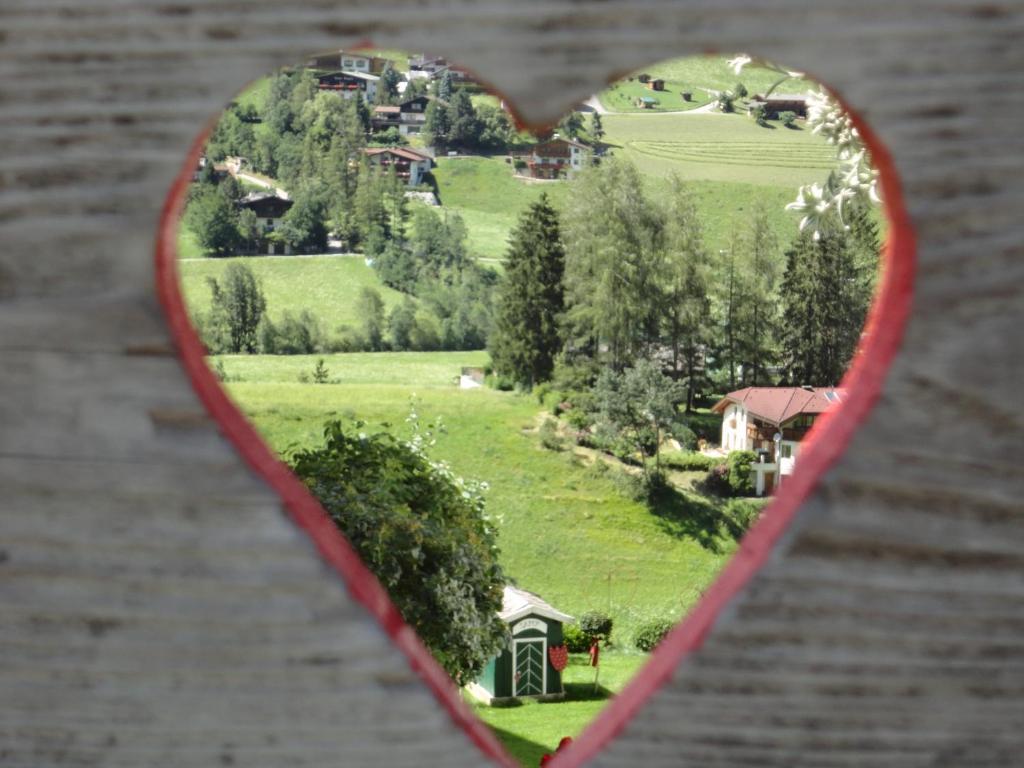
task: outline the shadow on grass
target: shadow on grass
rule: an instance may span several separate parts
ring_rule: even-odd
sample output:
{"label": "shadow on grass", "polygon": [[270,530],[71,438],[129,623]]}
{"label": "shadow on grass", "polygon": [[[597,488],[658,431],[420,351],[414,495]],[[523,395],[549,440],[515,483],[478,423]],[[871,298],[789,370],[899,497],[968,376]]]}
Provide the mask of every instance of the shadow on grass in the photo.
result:
{"label": "shadow on grass", "polygon": [[578,682],[576,683],[565,683],[564,687],[566,695],[564,702],[597,701],[606,700],[612,697],[612,691],[604,686],[599,684],[596,690],[593,682]]}
{"label": "shadow on grass", "polygon": [[656,483],[651,489],[647,501],[648,507],[666,533],[677,538],[690,538],[712,553],[721,554],[723,542],[731,539],[738,542],[750,524],[749,520],[744,523],[723,511],[721,501],[683,493],[667,483]]}
{"label": "shadow on grass", "polygon": [[519,735],[492,725],[487,726],[492,730],[509,753],[523,766],[538,766],[542,756],[552,750],[539,743],[526,739]]}

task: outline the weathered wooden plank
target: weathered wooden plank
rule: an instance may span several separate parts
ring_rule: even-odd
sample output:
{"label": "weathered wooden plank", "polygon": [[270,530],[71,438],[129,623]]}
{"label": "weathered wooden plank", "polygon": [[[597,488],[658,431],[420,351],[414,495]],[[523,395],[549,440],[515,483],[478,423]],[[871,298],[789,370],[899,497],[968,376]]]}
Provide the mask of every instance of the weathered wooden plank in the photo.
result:
{"label": "weathered wooden plank", "polygon": [[482,762],[286,517],[263,485],[198,416],[197,401],[174,363],[152,294],[152,252],[159,207],[190,142],[208,117],[250,78],[309,53],[371,37],[383,46],[440,50],[502,88],[531,121],[551,121],[610,77],[661,58],[704,49],[749,50],[814,72],[860,109],[895,155],[919,237],[920,271],[906,345],[876,409],[769,565],[720,622],[712,637],[594,765],[986,767],[1021,765],[1022,621],[1020,414],[1024,312],[1021,70],[1024,9],[1019,1],[966,0],[852,3],[594,0],[543,2],[404,0],[245,0],[7,0],[0,9],[0,303],[0,761],[4,765],[470,765]]}

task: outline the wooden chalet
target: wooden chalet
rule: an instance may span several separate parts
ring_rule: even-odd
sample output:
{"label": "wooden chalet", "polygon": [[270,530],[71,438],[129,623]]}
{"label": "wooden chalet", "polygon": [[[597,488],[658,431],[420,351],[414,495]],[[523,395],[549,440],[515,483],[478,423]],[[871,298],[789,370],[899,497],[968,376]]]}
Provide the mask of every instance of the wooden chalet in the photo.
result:
{"label": "wooden chalet", "polygon": [[290,254],[291,250],[287,244],[281,245],[269,237],[279,227],[284,216],[293,205],[293,200],[272,192],[253,192],[236,202],[237,208],[250,210],[254,212],[260,224],[261,236],[256,245],[257,251],[273,255],[281,248],[283,253]]}
{"label": "wooden chalet", "polygon": [[337,50],[313,55],[306,62],[306,68],[321,70],[343,70],[378,75],[382,72],[388,62],[386,58],[375,56],[370,54]]}
{"label": "wooden chalet", "polygon": [[570,177],[588,165],[592,154],[592,148],[579,141],[556,136],[535,145],[521,158],[525,159],[528,174],[531,178],[544,179],[554,179]]}
{"label": "wooden chalet", "polygon": [[665,91],[665,80],[658,78],[653,78],[648,80],[646,84],[649,89],[656,91]]}
{"label": "wooden chalet", "polygon": [[747,109],[752,109],[760,106],[764,108],[766,119],[777,119],[781,113],[788,111],[795,113],[799,117],[807,117],[807,98],[803,95],[778,93],[766,97],[759,94],[755,95],[749,104]]}
{"label": "wooden chalet", "polygon": [[432,166],[432,157],[424,152],[405,147],[371,147],[363,150],[372,166],[382,169],[388,170],[393,168],[397,176],[405,182],[408,187],[417,187],[424,181]]}
{"label": "wooden chalet", "polygon": [[392,127],[397,127],[401,135],[417,134],[421,132],[426,118],[426,110],[431,98],[423,95],[406,100],[395,106],[381,106],[375,107],[371,120],[373,131],[386,130]]}
{"label": "wooden chalet", "polygon": [[713,407],[712,411],[723,415],[721,446],[726,451],[749,450],[758,453],[758,461],[750,467],[755,474],[755,490],[758,495],[767,494],[792,472],[800,444],[819,416],[846,399],[845,389],[809,387],[749,387],[729,393]]}
{"label": "wooden chalet", "polygon": [[379,80],[378,76],[356,72],[344,71],[337,71],[317,75],[317,86],[319,90],[323,90],[336,92],[345,98],[350,98],[354,95],[361,94],[368,102],[372,102],[376,97]]}

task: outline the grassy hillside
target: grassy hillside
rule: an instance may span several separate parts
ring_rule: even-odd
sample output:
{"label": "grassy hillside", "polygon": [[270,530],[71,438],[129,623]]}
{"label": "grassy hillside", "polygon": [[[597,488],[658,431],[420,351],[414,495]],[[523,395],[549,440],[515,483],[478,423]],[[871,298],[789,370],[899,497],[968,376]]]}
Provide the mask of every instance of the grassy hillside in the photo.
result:
{"label": "grassy hillside", "polygon": [[605,141],[613,146],[615,153],[634,162],[642,173],[655,177],[664,177],[674,173],[687,180],[702,180],[787,187],[794,192],[801,184],[823,180],[835,163],[835,150],[820,137],[802,128],[788,129],[773,121],[763,128],[745,115],[702,114],[698,115],[609,115],[604,118]]}
{"label": "grassy hillside", "polygon": [[277,320],[286,309],[296,314],[307,308],[319,317],[326,331],[335,331],[339,325],[354,325],[358,320],[353,303],[363,285],[376,288],[389,308],[401,300],[401,294],[383,285],[373,270],[367,266],[361,256],[331,256],[303,257],[289,256],[264,256],[202,259],[195,261],[179,261],[184,297],[191,311],[208,312],[211,296],[206,277],[220,277],[230,263],[241,263],[251,268],[262,284],[270,317]]}
{"label": "grassy hillside", "polygon": [[452,383],[463,365],[483,365],[487,353],[376,353],[324,356],[333,385],[302,384],[297,381],[299,372],[311,373],[319,357],[218,356],[231,381],[226,388],[277,452],[319,442],[324,420],[334,417],[365,420],[371,426],[385,422],[402,429],[412,394],[420,397],[419,414],[426,421],[440,417],[448,429],[432,451],[435,457],[448,460],[457,474],[488,481],[487,510],[499,520],[501,559],[509,576],[572,615],[595,609],[613,613],[620,642],[630,642],[635,624],[651,616],[681,616],[712,580],[736,545],[730,540],[714,540],[713,550],[701,545],[693,534],[695,522],[658,516],[620,493],[612,476],[592,470],[569,455],[543,450],[534,431],[540,408],[533,397],[484,389],[461,391]]}
{"label": "grassy hillside", "polygon": [[[726,63],[732,56],[699,56],[668,60],[639,70],[633,76],[642,72],[666,80],[666,92],[653,92],[635,80],[631,82],[626,78],[600,93],[599,98],[606,108],[616,111],[636,112],[643,111],[632,104],[637,96],[650,96],[658,99],[657,111],[690,109],[708,102],[713,98],[707,91],[733,90],[738,83],[742,83],[751,95],[764,92],[781,76],[773,71],[749,65],[743,69],[740,75],[736,75]],[[778,88],[786,92],[803,92],[815,86],[810,82],[802,79],[790,79]],[[693,93],[693,102],[684,102],[679,94],[685,90]]]}
{"label": "grassy hillside", "polygon": [[508,236],[520,212],[539,197],[542,192],[546,192],[556,207],[561,207],[568,193],[568,183],[560,181],[530,183],[513,177],[511,166],[500,157],[439,158],[434,173],[441,202],[445,208],[459,212],[466,221],[469,231],[469,245],[472,252],[485,257],[500,258],[505,254]]}

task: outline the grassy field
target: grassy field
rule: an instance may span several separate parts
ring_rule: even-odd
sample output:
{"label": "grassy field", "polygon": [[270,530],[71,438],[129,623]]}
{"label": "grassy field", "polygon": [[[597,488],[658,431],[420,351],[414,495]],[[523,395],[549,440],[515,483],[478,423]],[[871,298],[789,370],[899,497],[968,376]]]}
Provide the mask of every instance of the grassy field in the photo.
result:
{"label": "grassy field", "polygon": [[744,115],[702,114],[687,116],[659,115],[610,115],[605,117],[606,142],[614,146],[616,154],[634,162],[642,173],[653,178],[664,177],[674,173],[684,179],[785,187],[794,193],[801,184],[823,180],[835,163],[835,150],[820,137],[806,130],[785,128],[771,121],[766,129]]}
{"label": "grassy field", "polygon": [[647,655],[634,655],[603,653],[600,659],[599,687],[596,695],[593,688],[594,672],[585,654],[572,654],[563,676],[567,696],[565,701],[544,703],[526,700],[518,707],[489,707],[474,702],[473,707],[477,715],[494,730],[509,752],[524,766],[537,766],[542,755],[554,751],[562,737],[579,735],[607,703],[609,698],[619,692],[647,659]]}
{"label": "grassy field", "polygon": [[401,294],[383,285],[372,268],[368,267],[361,256],[324,256],[304,257],[286,256],[263,256],[201,259],[197,261],[179,261],[184,297],[191,311],[205,312],[209,310],[211,296],[206,277],[220,277],[230,263],[240,263],[250,267],[261,282],[266,296],[268,316],[276,320],[286,309],[296,314],[307,308],[320,318],[325,331],[333,332],[341,325],[354,325],[358,320],[353,302],[363,286],[376,288],[388,308],[401,301]]}
{"label": "grassy field", "polygon": [[258,113],[263,110],[265,99],[269,91],[275,75],[268,75],[252,82],[243,89],[233,100],[242,108],[251,105]]}
{"label": "grassy field", "polygon": [[[654,111],[684,110],[694,108],[710,101],[712,97],[707,91],[733,90],[738,83],[742,83],[751,95],[764,92],[781,76],[773,71],[749,65],[737,76],[725,63],[733,56],[696,56],[669,60],[638,70],[634,75],[644,72],[666,81],[666,91],[654,92],[635,80],[631,82],[627,79],[620,81],[598,95],[605,108],[615,111],[634,112],[650,111],[634,107],[634,99],[639,96],[652,96],[660,101]],[[779,87],[780,92],[802,92],[814,87],[813,83],[802,79],[789,79]],[[683,90],[693,92],[693,102],[684,102],[680,95]]]}
{"label": "grassy field", "polygon": [[321,439],[323,422],[330,418],[361,419],[371,426],[387,423],[401,433],[414,393],[419,399],[418,413],[424,421],[440,418],[446,426],[432,454],[450,462],[456,474],[488,481],[487,510],[498,519],[502,563],[510,577],[574,616],[591,609],[607,611],[616,618],[613,638],[618,645],[629,645],[636,625],[649,617],[680,617],[707,587],[737,545],[701,527],[707,519],[707,502],[689,495],[686,509],[655,512],[622,494],[615,473],[598,472],[570,454],[542,450],[535,429],[540,408],[534,397],[485,389],[461,390],[453,384],[461,366],[484,364],[486,352],[446,353],[373,353],[323,356],[332,384],[301,384],[299,373],[311,373],[319,356],[218,356],[229,380],[225,387],[275,450],[286,453],[290,446],[311,446]]}
{"label": "grassy field", "polygon": [[562,206],[568,194],[568,182],[529,183],[513,177],[511,168],[503,157],[439,158],[434,173],[442,205],[447,209],[459,212],[466,221],[469,232],[469,246],[472,253],[489,258],[502,258],[505,254],[508,236],[522,210],[546,191],[556,208]]}

